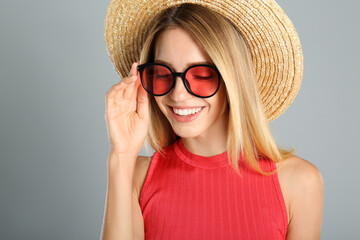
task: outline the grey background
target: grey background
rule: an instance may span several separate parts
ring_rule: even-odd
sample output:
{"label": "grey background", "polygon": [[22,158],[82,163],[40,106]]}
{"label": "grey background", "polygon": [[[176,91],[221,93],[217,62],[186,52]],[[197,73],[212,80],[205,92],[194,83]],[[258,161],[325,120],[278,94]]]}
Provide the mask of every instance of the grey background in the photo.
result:
{"label": "grey background", "polygon": [[[107,158],[109,149],[105,117],[105,95],[109,88],[119,80],[107,55],[103,38],[104,19],[108,1],[82,0],[45,1],[1,0],[0,5],[0,180],[0,239],[99,239],[104,209],[107,179]],[[281,146],[298,148],[297,155],[315,164],[322,173],[324,180],[324,208],[322,232],[322,239],[359,239],[359,205],[360,200],[359,179],[359,126],[360,119],[359,48],[359,1],[338,1],[320,0],[294,1],[278,0],[279,5],[283,8],[297,29],[304,51],[304,75],[300,92],[288,110],[271,124],[274,136]]]}

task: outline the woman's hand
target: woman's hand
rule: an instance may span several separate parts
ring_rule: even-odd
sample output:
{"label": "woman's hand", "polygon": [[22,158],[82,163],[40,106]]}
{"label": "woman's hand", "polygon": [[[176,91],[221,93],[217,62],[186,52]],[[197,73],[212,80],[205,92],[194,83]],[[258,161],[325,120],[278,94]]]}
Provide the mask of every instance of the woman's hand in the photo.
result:
{"label": "woman's hand", "polygon": [[132,65],[129,76],[124,78],[118,83],[113,85],[107,93],[106,96],[106,117],[111,150],[117,154],[126,155],[132,155],[137,156],[145,140],[149,124],[149,102],[147,93],[143,88],[140,81],[140,75],[137,70],[138,62],[134,62]]}

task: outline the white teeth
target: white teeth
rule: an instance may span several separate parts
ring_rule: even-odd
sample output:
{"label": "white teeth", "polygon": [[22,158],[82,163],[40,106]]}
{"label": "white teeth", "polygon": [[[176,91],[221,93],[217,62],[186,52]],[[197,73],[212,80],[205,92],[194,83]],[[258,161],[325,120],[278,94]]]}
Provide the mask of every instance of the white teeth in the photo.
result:
{"label": "white teeth", "polygon": [[177,109],[173,108],[173,111],[177,114],[183,116],[194,114],[200,111],[203,108],[199,107],[201,108],[187,109]]}

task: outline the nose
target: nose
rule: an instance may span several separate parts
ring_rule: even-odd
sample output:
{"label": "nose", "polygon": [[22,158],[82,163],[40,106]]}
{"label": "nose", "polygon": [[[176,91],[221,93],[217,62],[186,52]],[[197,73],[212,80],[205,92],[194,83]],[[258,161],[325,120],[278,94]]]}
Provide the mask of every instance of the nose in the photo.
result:
{"label": "nose", "polygon": [[180,76],[177,76],[175,79],[175,85],[173,89],[172,89],[170,93],[170,97],[175,101],[180,102],[192,97],[192,96],[187,90],[183,82],[183,81]]}

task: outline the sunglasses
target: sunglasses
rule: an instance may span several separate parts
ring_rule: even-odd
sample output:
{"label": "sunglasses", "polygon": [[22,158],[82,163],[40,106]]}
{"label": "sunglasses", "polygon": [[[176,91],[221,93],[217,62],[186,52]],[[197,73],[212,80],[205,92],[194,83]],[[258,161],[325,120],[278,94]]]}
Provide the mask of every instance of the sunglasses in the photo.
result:
{"label": "sunglasses", "polygon": [[221,75],[216,66],[205,64],[198,64],[190,66],[183,72],[174,72],[169,66],[159,63],[149,62],[140,65],[137,67],[139,72],[142,85],[148,93],[154,96],[163,96],[170,92],[175,86],[177,76],[180,76],[188,92],[196,97],[205,98],[213,96],[219,90]]}

